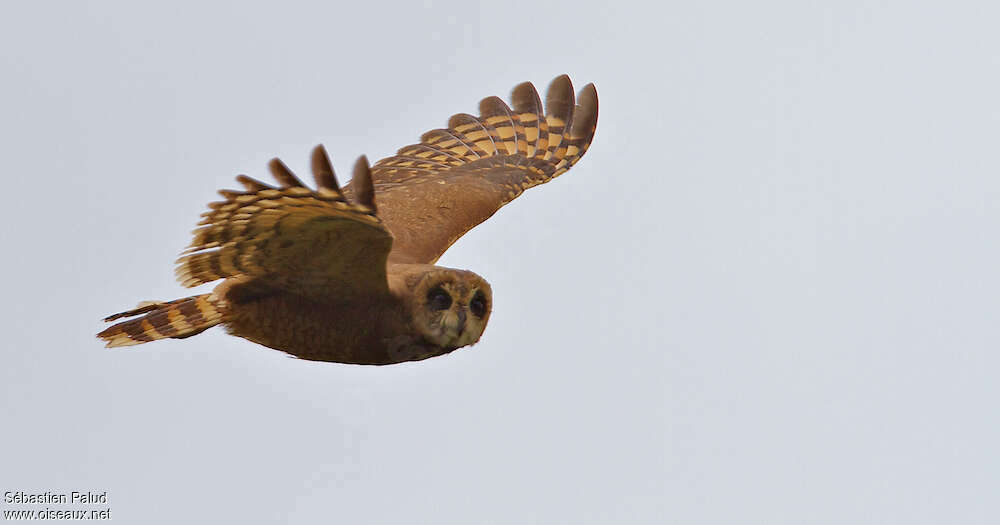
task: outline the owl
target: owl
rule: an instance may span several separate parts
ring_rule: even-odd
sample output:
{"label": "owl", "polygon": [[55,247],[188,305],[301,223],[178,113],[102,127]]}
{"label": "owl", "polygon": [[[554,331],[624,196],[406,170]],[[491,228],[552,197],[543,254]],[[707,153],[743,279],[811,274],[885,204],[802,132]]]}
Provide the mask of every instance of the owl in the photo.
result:
{"label": "owl", "polygon": [[222,201],[210,203],[188,248],[177,261],[176,275],[183,286],[192,287],[222,279],[212,292],[166,302],[142,302],[137,308],[109,316],[104,321],[120,321],[97,334],[110,347],[134,345],[166,338],[188,338],[220,323],[231,334],[303,359],[343,363],[382,365],[432,358],[478,342],[490,318],[493,298],[490,283],[471,271],[435,266],[435,262],[461,236],[529,188],[551,180],[571,168],[587,151],[595,132],[599,101],[593,84],[586,85],[575,98],[571,80],[564,74],[550,83],[544,107],[534,86],[527,81],[512,89],[512,108],[496,96],[483,99],[479,106],[480,117],[460,113],[449,118],[447,128],[428,131],[415,143],[370,166],[364,155],[356,162],[350,183],[340,188],[324,147],[312,150],[311,167],[317,189],[310,189],[277,158],[268,167],[278,184],[273,186],[241,174],[237,179],[245,191],[221,190]]}

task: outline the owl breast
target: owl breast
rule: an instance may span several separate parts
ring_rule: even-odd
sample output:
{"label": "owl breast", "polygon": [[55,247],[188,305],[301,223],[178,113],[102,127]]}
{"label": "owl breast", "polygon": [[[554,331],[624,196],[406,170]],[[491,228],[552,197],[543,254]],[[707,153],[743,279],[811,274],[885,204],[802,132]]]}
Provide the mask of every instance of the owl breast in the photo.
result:
{"label": "owl breast", "polygon": [[394,300],[338,303],[334,301],[323,302],[285,293],[276,293],[265,296],[226,304],[226,328],[232,334],[303,359],[342,363],[383,365],[424,359],[446,353],[451,350],[434,346],[412,332],[405,314]]}

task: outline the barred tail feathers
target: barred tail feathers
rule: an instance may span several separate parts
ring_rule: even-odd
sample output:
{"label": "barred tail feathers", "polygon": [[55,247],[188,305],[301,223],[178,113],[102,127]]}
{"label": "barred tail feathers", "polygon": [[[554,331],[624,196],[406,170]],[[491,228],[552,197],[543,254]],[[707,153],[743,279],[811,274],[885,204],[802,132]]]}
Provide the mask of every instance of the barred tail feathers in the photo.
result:
{"label": "barred tail feathers", "polygon": [[186,338],[197,334],[220,323],[222,319],[222,314],[211,294],[204,294],[166,302],[153,302],[141,303],[137,308],[109,316],[103,320],[110,321],[127,317],[142,316],[115,324],[99,333],[97,337],[107,342],[106,347],[117,347],[135,345],[166,338]]}

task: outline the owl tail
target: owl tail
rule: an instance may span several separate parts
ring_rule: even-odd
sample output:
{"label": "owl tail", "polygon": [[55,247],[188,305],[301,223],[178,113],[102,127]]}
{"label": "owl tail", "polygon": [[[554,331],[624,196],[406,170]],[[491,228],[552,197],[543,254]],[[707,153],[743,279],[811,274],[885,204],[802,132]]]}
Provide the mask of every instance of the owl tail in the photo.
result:
{"label": "owl tail", "polygon": [[112,315],[103,320],[108,321],[145,314],[140,317],[115,324],[96,335],[107,342],[107,347],[115,347],[135,345],[165,338],[184,338],[192,336],[220,323],[222,319],[222,314],[211,294],[204,294],[166,302],[146,302],[131,310]]}

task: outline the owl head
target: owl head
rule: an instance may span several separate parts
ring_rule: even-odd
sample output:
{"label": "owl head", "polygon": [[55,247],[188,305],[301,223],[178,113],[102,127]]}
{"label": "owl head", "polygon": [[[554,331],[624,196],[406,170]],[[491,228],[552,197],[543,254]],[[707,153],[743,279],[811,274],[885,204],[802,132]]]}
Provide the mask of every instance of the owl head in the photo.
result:
{"label": "owl head", "polygon": [[476,343],[480,338],[487,324],[492,306],[492,293],[490,285],[481,277],[473,272],[429,265],[394,265],[389,274],[397,279],[389,279],[395,295],[400,298],[403,306],[407,311],[415,330],[431,344],[450,350]]}

